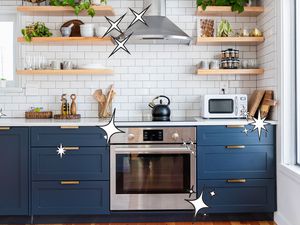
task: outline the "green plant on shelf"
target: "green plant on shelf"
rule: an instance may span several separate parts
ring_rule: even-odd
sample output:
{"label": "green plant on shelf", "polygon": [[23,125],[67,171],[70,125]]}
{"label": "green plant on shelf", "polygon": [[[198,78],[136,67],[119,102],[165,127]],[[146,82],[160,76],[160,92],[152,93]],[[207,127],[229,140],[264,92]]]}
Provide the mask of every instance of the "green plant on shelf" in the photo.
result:
{"label": "green plant on shelf", "polygon": [[242,13],[244,11],[244,7],[248,2],[249,4],[249,0],[197,0],[197,6],[201,6],[203,10],[206,10],[206,7],[209,6],[231,6],[231,10],[234,12]]}
{"label": "green plant on shelf", "polygon": [[226,20],[222,19],[218,27],[217,32],[217,37],[229,37],[232,33],[233,32],[231,24]]}
{"label": "green plant on shelf", "polygon": [[[53,6],[69,6],[73,8],[74,8],[74,12],[76,16],[78,16],[80,12],[86,10],[89,16],[94,17],[96,13],[95,12],[94,8],[92,6],[91,0],[54,0],[50,0],[50,5]],[[107,0],[101,0],[101,3],[103,3],[107,4]]]}
{"label": "green plant on shelf", "polygon": [[31,42],[32,38],[35,37],[48,37],[52,36],[52,34],[49,29],[50,28],[46,27],[44,23],[40,22],[35,22],[37,23],[34,23],[25,27],[25,28],[21,30],[21,32],[23,36],[27,42]]}

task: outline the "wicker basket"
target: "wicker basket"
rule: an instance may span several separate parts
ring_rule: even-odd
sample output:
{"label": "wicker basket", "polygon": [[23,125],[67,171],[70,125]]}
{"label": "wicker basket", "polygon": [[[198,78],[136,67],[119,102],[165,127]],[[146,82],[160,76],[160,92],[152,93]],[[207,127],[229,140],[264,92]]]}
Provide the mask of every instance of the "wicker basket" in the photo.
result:
{"label": "wicker basket", "polygon": [[30,119],[47,119],[52,118],[52,112],[50,111],[46,111],[48,112],[25,112],[25,118]]}

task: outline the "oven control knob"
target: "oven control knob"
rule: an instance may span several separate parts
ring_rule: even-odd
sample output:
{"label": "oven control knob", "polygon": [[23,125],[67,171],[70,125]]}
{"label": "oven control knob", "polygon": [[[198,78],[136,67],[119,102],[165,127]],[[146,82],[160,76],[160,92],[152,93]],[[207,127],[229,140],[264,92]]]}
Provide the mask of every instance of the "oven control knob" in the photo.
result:
{"label": "oven control knob", "polygon": [[135,136],[134,134],[128,134],[128,140],[132,140],[136,137]]}
{"label": "oven control knob", "polygon": [[174,141],[178,140],[179,136],[180,135],[176,132],[172,134],[172,138]]}

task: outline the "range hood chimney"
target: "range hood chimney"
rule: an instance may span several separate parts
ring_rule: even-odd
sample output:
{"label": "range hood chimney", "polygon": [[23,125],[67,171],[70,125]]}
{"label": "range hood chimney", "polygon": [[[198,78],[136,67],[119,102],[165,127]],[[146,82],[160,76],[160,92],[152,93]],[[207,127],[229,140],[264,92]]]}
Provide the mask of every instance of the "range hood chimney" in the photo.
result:
{"label": "range hood chimney", "polygon": [[132,33],[133,34],[127,43],[136,44],[184,44],[189,45],[191,42],[191,38],[177,26],[171,21],[166,17],[166,0],[144,0],[144,8],[151,6],[143,17],[148,26],[140,22],[138,22],[131,27],[123,34],[119,36],[123,38],[128,35]]}

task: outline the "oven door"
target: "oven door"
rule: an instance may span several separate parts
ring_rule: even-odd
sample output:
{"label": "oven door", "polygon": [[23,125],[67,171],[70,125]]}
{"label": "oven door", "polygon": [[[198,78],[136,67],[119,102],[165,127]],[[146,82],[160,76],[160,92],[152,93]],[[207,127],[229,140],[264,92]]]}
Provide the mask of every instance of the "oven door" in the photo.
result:
{"label": "oven door", "polygon": [[[195,164],[196,159],[194,154],[195,150],[194,146],[189,150],[182,145],[112,145],[111,150],[111,201],[110,205],[112,210],[172,210],[193,209],[192,205],[184,200],[189,198],[189,191],[193,186],[196,191]],[[196,198],[195,193],[190,198]]]}

